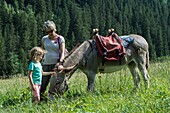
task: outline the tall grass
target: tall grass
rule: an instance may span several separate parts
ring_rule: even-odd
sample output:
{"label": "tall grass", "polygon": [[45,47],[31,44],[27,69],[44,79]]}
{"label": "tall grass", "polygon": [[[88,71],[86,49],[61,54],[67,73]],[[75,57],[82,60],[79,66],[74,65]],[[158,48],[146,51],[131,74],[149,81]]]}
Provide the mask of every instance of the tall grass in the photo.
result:
{"label": "tall grass", "polygon": [[0,80],[0,113],[13,113],[18,112],[16,113],[22,112],[26,113],[30,112],[35,113],[33,112],[40,113],[61,113],[84,112],[113,113],[146,113],[166,113],[170,111],[170,58],[168,58],[152,63],[149,68],[150,80],[150,89],[146,90],[144,87],[144,84],[141,76],[141,88],[134,92],[133,89],[133,82],[131,74],[127,68],[118,72],[109,74],[99,74],[96,76],[95,87],[95,92],[87,92],[86,90],[87,84],[87,80],[85,75],[79,71],[76,72],[69,81],[69,89],[63,96],[52,101],[43,102],[38,105],[32,104],[31,99],[31,91],[30,93],[28,78],[26,77],[17,77],[9,79]]}

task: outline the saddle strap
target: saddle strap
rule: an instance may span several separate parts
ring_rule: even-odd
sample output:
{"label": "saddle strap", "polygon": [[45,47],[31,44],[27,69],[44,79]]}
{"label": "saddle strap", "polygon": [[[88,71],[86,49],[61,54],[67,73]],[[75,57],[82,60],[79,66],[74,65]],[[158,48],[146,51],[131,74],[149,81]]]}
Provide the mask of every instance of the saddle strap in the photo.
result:
{"label": "saddle strap", "polygon": [[[103,51],[102,61],[102,65],[103,67],[106,59],[107,51],[108,50],[104,47],[103,47],[104,51],[103,49],[104,53]],[[102,43],[104,46],[102,39],[100,35],[99,38],[98,38],[101,44]]]}
{"label": "saddle strap", "polygon": [[115,33],[114,32],[113,36],[119,44],[121,44],[120,40],[118,38],[119,36]]}

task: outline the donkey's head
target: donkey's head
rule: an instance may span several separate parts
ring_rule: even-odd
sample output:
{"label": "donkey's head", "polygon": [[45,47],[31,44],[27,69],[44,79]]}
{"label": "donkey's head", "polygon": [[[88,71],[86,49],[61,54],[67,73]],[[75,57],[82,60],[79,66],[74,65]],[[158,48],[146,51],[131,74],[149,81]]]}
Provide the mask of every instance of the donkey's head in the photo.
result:
{"label": "donkey's head", "polygon": [[60,96],[61,95],[65,93],[68,89],[68,82],[67,82],[71,75],[72,75],[73,71],[75,71],[76,67],[76,65],[68,67],[63,67],[63,69],[61,70],[56,70],[55,68],[56,74],[57,75],[52,76],[52,78],[50,80],[50,84],[49,93],[54,94],[52,95],[56,94]]}

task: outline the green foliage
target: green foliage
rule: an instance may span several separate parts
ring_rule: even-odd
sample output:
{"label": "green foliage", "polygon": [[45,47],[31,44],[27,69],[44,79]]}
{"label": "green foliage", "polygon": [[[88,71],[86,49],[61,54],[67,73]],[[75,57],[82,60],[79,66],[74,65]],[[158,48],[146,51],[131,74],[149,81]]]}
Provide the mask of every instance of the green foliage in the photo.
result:
{"label": "green foliage", "polygon": [[0,62],[1,62],[0,65],[0,75],[3,75],[4,73],[5,59],[5,54],[6,56],[5,52],[6,48],[5,47],[5,43],[3,38],[2,35],[1,30],[0,33],[0,57],[1,55]]}
{"label": "green foliage", "polygon": [[[8,51],[12,52],[18,55],[18,59],[23,59],[22,61],[28,61],[28,51],[34,46],[41,46],[41,39],[44,34],[42,31],[42,26],[44,21],[49,20],[53,20],[56,24],[57,30],[59,34],[63,35],[66,40],[66,47],[70,50],[78,43],[90,38],[92,34],[92,29],[99,28],[99,33],[102,35],[108,35],[107,30],[110,28],[114,28],[116,33],[119,35],[133,34],[137,34],[141,35],[145,37],[149,44],[150,56],[152,60],[156,59],[157,57],[166,56],[170,54],[169,47],[170,49],[170,43],[169,39],[170,33],[170,0],[163,0],[165,1],[157,0],[152,1],[148,0],[88,0],[29,0],[0,0],[0,29],[1,33],[2,45],[7,44],[0,50],[6,52],[1,55],[0,61],[4,61],[2,62],[3,68],[0,68],[1,77],[5,73],[10,75],[14,74],[5,67],[10,67],[9,63],[5,63],[9,56]],[[21,56],[20,48],[24,49],[24,54],[27,56]],[[20,65],[25,66],[24,62],[19,61]],[[19,70],[26,70],[27,67],[23,67]],[[25,71],[20,71],[23,73]]]}
{"label": "green foliage", "polygon": [[[31,96],[32,96],[30,91],[29,88],[29,86],[27,89],[23,89],[19,90],[19,94],[12,94],[8,92],[6,93],[8,94],[4,95],[3,100],[4,101],[2,105],[4,107],[13,106],[19,104],[20,104],[24,101],[30,101]],[[13,98],[8,98],[11,97]]]}
{"label": "green foliage", "polygon": [[158,58],[158,62],[152,63],[149,69],[150,81],[150,88],[145,90],[143,81],[141,79],[141,88],[135,91],[133,89],[133,80],[129,70],[125,68],[124,70],[109,74],[98,74],[96,77],[95,88],[96,86],[95,92],[86,92],[87,81],[86,76],[78,70],[74,74],[69,81],[69,90],[61,97],[56,98],[52,101],[44,102],[39,103],[41,104],[36,105],[31,102],[32,96],[31,92],[29,88],[29,82],[28,77],[16,77],[9,79],[4,80],[0,80],[0,112],[2,113],[11,112],[9,113],[22,112],[26,113],[33,112],[44,113],[48,112],[55,113],[61,113],[84,112],[82,113],[89,112],[94,112],[109,113],[111,112],[116,113],[120,113],[124,112],[129,113],[136,113],[140,111],[142,113],[165,113],[169,112],[170,106],[170,96],[169,87],[170,83],[169,79],[170,69],[170,57]]}
{"label": "green foliage", "polygon": [[10,52],[9,55],[8,63],[10,67],[7,68],[10,69],[11,69],[11,73],[16,74],[18,72],[19,68],[19,62],[18,55],[17,55],[14,53]]}

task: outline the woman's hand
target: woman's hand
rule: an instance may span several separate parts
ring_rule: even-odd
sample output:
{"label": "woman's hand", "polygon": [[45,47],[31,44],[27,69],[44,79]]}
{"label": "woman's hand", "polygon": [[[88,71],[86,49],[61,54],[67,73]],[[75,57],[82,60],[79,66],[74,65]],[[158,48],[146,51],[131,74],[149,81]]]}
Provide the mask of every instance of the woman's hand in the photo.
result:
{"label": "woman's hand", "polygon": [[58,65],[58,70],[63,70],[64,69],[63,65]]}
{"label": "woman's hand", "polygon": [[56,67],[52,70],[60,72],[64,70],[64,69],[63,65],[58,62],[55,66]]}

